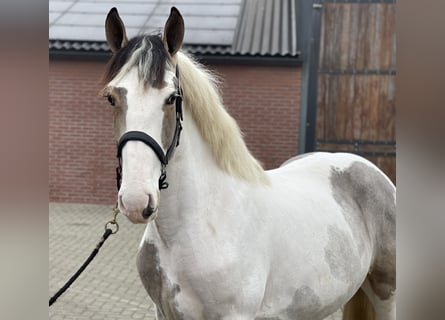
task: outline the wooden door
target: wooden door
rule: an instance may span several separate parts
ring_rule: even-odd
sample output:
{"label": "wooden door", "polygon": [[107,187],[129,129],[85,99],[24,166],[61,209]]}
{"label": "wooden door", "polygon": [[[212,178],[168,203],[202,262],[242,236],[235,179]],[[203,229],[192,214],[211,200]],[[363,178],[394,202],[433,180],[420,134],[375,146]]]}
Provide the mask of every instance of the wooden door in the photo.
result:
{"label": "wooden door", "polygon": [[395,183],[396,179],[395,124],[395,6],[394,1],[375,0],[365,1],[357,0],[353,1],[324,1],[321,26],[320,55],[318,77],[318,90],[316,126],[316,151],[346,151],[356,153],[369,159],[382,169]]}

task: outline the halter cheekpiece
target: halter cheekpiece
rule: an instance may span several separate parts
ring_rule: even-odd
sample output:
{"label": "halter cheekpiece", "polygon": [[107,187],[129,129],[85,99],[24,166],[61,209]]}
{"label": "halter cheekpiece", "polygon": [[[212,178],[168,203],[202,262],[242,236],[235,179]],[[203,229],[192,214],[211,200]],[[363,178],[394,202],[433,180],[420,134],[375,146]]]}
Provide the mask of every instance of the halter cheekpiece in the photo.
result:
{"label": "halter cheekpiece", "polygon": [[178,87],[175,95],[176,117],[176,125],[173,139],[166,153],[164,153],[163,149],[156,140],[147,134],[141,131],[129,131],[123,134],[119,140],[117,147],[118,166],[116,169],[117,188],[119,192],[122,176],[122,149],[128,141],[140,141],[144,143],[154,151],[161,163],[161,174],[159,180],[159,188],[160,190],[168,188],[169,184],[166,180],[166,167],[173,154],[175,148],[179,145],[182,128],[182,122],[183,118],[182,107],[183,92],[180,84],[178,67],[176,64],[176,75],[178,82]]}

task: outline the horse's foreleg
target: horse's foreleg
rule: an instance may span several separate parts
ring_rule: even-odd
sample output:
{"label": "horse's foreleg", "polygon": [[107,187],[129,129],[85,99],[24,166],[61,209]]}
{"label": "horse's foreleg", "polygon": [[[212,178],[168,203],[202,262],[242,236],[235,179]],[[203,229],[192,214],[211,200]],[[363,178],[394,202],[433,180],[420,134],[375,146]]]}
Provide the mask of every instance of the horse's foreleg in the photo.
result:
{"label": "horse's foreleg", "polygon": [[396,309],[395,292],[388,292],[388,295],[383,296],[380,291],[378,295],[370,284],[368,278],[362,286],[363,291],[364,291],[370,300],[375,310],[376,320],[396,320]]}
{"label": "horse's foreleg", "polygon": [[162,314],[156,306],[155,305],[156,315],[156,320],[166,320]]}
{"label": "horse's foreleg", "polygon": [[392,295],[391,297],[385,300],[381,300],[377,297],[375,303],[374,301],[374,305],[376,312],[376,316],[377,320],[395,320],[396,318],[396,312],[395,295]]}

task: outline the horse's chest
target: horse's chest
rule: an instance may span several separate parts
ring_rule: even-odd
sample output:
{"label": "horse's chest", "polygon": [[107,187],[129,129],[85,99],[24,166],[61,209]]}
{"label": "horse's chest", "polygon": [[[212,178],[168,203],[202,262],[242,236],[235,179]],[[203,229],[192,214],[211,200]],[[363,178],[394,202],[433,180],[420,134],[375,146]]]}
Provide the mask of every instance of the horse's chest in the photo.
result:
{"label": "horse's chest", "polygon": [[177,300],[176,298],[181,290],[180,286],[172,281],[169,277],[167,271],[162,266],[157,247],[153,244],[145,242],[138,252],[137,262],[137,266],[142,283],[153,301],[156,305],[159,312],[160,311],[166,319],[183,319],[183,316],[179,310]]}

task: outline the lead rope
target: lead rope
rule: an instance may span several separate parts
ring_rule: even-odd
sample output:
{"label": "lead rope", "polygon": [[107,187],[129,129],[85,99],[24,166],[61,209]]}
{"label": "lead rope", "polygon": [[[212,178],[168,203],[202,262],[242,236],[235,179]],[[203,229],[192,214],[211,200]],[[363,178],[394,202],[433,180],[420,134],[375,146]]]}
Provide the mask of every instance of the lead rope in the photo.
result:
{"label": "lead rope", "polygon": [[[54,294],[49,300],[49,307],[64,293],[81,274],[91,262],[95,257],[104,243],[112,233],[113,234],[117,233],[119,229],[119,226],[116,220],[117,215],[119,212],[117,205],[113,210],[113,219],[109,221],[105,224],[105,231],[100,240],[97,244],[95,248],[89,256],[73,276],[67,281],[65,285]],[[108,225],[115,225],[115,230],[113,231]]]}

